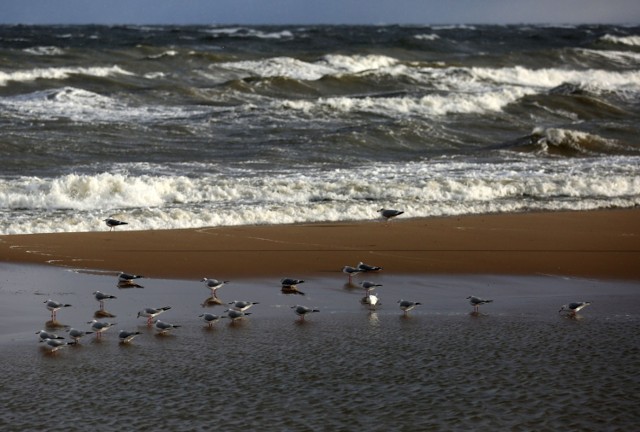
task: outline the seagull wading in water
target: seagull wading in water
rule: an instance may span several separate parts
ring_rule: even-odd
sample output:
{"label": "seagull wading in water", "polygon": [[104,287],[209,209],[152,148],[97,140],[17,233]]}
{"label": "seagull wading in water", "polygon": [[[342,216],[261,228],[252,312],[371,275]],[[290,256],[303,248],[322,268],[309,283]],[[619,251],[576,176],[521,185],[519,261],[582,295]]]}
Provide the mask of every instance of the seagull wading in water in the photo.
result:
{"label": "seagull wading in water", "polygon": [[413,309],[417,306],[422,304],[419,302],[415,302],[402,299],[398,301],[400,309],[402,310],[404,315],[407,315],[408,312]]}
{"label": "seagull wading in water", "polygon": [[304,306],[300,305],[296,305],[291,307],[298,316],[300,317],[300,321],[305,321],[305,316],[310,313],[319,312],[319,310],[318,309],[314,309]]}
{"label": "seagull wading in water", "polygon": [[559,313],[564,312],[564,311],[568,312],[570,316],[574,316],[581,310],[587,306],[588,306],[592,303],[588,301],[584,301],[582,302],[573,302],[568,304],[562,305],[560,311],[559,309]]}
{"label": "seagull wading in water", "polygon": [[352,277],[362,272],[363,271],[355,267],[349,266],[348,265],[343,267],[342,272],[347,274],[348,276],[348,283],[351,284],[352,282]]}
{"label": "seagull wading in water", "polygon": [[217,296],[216,291],[222,287],[224,285],[230,282],[231,281],[219,281],[215,279],[212,279],[205,277],[200,281],[205,283],[205,286],[211,290],[211,294],[213,298]]}
{"label": "seagull wading in water", "polygon": [[65,304],[49,299],[45,301],[44,302],[42,302],[46,304],[46,308],[51,311],[51,320],[54,322],[57,316],[57,311],[62,308],[68,307],[72,306],[69,304]]}
{"label": "seagull wading in water", "polygon": [[104,300],[111,299],[116,299],[116,297],[112,295],[103,293],[99,291],[96,291],[93,293],[95,297],[99,302],[100,308],[100,310],[104,310]]}
{"label": "seagull wading in water", "polygon": [[467,298],[474,309],[474,313],[478,313],[479,311],[479,307],[480,305],[492,302],[494,301],[490,299],[484,299],[474,296],[469,296]]}
{"label": "seagull wading in water", "polygon": [[151,308],[146,308],[141,311],[138,312],[137,317],[138,318],[142,316],[143,317],[147,317],[147,325],[150,326],[152,325],[152,319],[158,315],[172,308],[168,305],[167,307]]}

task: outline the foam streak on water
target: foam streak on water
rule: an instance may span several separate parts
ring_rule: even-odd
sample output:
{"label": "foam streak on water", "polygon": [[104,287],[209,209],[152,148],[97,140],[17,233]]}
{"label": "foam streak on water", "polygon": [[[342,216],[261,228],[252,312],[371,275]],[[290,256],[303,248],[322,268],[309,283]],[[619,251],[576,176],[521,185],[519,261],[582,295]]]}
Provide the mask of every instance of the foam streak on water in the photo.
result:
{"label": "foam streak on water", "polygon": [[2,111],[0,145],[0,234],[105,229],[99,221],[112,214],[130,221],[126,229],[158,229],[226,225],[370,219],[380,207],[401,207],[410,216],[452,215],[487,212],[634,207],[640,202],[638,125],[640,86],[638,28],[609,26],[545,27],[518,26],[442,27],[134,27],[4,27],[0,27],[0,53],[6,60],[0,73],[0,107]]}

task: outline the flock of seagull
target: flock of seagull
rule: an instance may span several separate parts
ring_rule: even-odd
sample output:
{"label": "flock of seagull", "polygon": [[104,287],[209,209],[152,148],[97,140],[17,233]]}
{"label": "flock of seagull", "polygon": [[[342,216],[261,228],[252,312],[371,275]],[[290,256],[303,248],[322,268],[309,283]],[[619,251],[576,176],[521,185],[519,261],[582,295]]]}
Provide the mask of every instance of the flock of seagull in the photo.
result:
{"label": "flock of seagull", "polygon": [[[102,333],[117,324],[94,319],[86,323],[90,325],[90,331],[79,330],[72,327],[67,329],[71,341],[69,342],[63,337],[51,332],[43,330],[36,332],[44,346],[52,353],[67,346],[78,344],[81,338],[94,333],[97,339],[101,339]],[[208,312],[198,315],[209,328],[222,319],[227,317],[232,323],[252,314],[246,311],[259,302],[239,301],[228,302],[229,307],[223,312],[227,315],[216,315]],[[171,308],[169,305],[164,307],[146,307],[138,312],[137,318],[144,317],[148,327],[155,327],[159,335],[164,335],[181,326],[157,319],[158,316]],[[365,293],[360,302],[372,311],[382,304],[375,290],[382,284],[366,280],[359,283]],[[217,295],[218,290],[230,281],[205,278],[201,280],[212,294],[201,306],[224,305]],[[382,271],[382,267],[367,264],[360,262],[355,266],[344,266],[342,270],[348,277],[348,284],[353,286],[353,277],[359,274]],[[306,295],[297,288],[305,280],[286,278],[280,280],[283,294],[291,294]],[[118,288],[141,287],[136,281],[144,276],[120,272],[118,276]],[[95,317],[114,317],[104,309],[104,302],[117,297],[96,290],[93,294],[99,305],[99,309],[96,313]],[[44,302],[51,313],[51,321],[46,324],[56,327],[60,326],[56,320],[58,310],[72,306],[49,299]],[[577,313],[592,303],[587,301],[569,303],[561,306],[559,313],[566,313],[570,317],[575,317]],[[297,304],[290,307],[297,316],[300,322],[304,322],[306,316],[312,313],[318,313],[318,309]],[[493,300],[468,295],[468,300],[473,309],[472,314],[479,314],[479,306],[493,302]],[[401,298],[397,303],[404,316],[422,303]],[[127,344],[143,332],[138,331],[120,330],[118,335],[120,343]],[[379,209],[381,216],[387,221],[402,214],[401,210]],[[128,223],[108,217],[105,221],[110,230]]]}

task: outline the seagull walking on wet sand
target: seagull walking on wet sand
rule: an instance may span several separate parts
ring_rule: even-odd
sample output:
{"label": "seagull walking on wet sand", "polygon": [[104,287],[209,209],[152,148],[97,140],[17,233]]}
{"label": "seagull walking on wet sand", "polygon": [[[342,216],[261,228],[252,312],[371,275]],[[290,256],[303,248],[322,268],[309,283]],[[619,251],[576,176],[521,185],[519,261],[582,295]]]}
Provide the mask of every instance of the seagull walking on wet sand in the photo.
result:
{"label": "seagull walking on wet sand", "polygon": [[111,231],[117,227],[117,226],[126,225],[129,223],[112,218],[106,218],[108,219],[104,219],[104,221]]}
{"label": "seagull walking on wet sand", "polygon": [[91,324],[91,329],[95,332],[97,340],[102,338],[102,333],[106,331],[110,328],[116,324],[114,323],[110,323],[102,321],[98,321],[94,319],[87,324]]}
{"label": "seagull walking on wet sand", "polygon": [[474,313],[478,313],[479,311],[479,306],[488,303],[493,302],[493,300],[489,299],[485,299],[474,296],[468,296],[467,298],[474,309]]}
{"label": "seagull walking on wet sand", "polygon": [[212,328],[215,323],[224,317],[209,313],[205,313],[198,316],[202,318],[205,323],[207,323],[209,328]]}
{"label": "seagull walking on wet sand", "polygon": [[227,304],[234,305],[230,308],[240,311],[244,312],[245,311],[254,305],[259,304],[259,302],[241,301],[234,301]]}
{"label": "seagull walking on wet sand", "polygon": [[300,317],[300,321],[305,321],[305,316],[310,313],[319,312],[319,310],[300,305],[297,305],[290,307],[295,310],[293,311]]}
{"label": "seagull walking on wet sand", "polygon": [[155,326],[158,331],[159,336],[160,335],[167,335],[170,330],[181,327],[181,325],[176,325],[166,322],[164,322],[160,320],[156,320],[155,322]]}
{"label": "seagull walking on wet sand", "polygon": [[419,302],[415,302],[407,300],[402,300],[402,299],[398,301],[400,309],[402,310],[404,315],[406,316],[409,311],[413,309],[417,306],[422,304]]}
{"label": "seagull walking on wet sand", "polygon": [[104,310],[104,300],[111,299],[116,299],[117,297],[112,295],[103,293],[100,291],[95,291],[93,294],[98,302],[99,300],[100,310]]}
{"label": "seagull walking on wet sand", "polygon": [[147,317],[147,325],[150,326],[152,325],[152,321],[155,317],[172,308],[169,306],[165,307],[153,308],[148,307],[138,312],[137,317],[138,318],[142,316],[143,317]]}
{"label": "seagull walking on wet sand", "polygon": [[584,301],[580,302],[572,302],[568,304],[562,305],[560,311],[559,309],[559,313],[564,312],[568,312],[569,317],[570,316],[576,316],[577,313],[581,310],[587,306],[588,306],[592,303],[588,301]]}
{"label": "seagull walking on wet sand", "polygon": [[89,334],[93,334],[93,332],[91,331],[84,331],[73,328],[71,328],[66,331],[68,332],[70,337],[75,341],[73,342],[79,343],[80,338],[84,336]]}
{"label": "seagull walking on wet sand", "polygon": [[283,278],[281,281],[281,289],[283,293],[288,294],[294,294],[305,295],[304,292],[298,290],[297,285],[305,282],[304,280],[289,278]]}
{"label": "seagull walking on wet sand", "polygon": [[222,287],[224,285],[230,282],[231,281],[220,281],[216,279],[213,279],[205,277],[200,281],[205,283],[205,286],[211,290],[211,293],[213,297],[217,297],[216,291]]}
{"label": "seagull walking on wet sand", "polygon": [[349,266],[348,265],[343,267],[342,272],[347,274],[348,276],[348,283],[352,285],[352,277],[362,272],[363,271],[355,267]]}
{"label": "seagull walking on wet sand", "polygon": [[57,311],[62,308],[68,307],[72,306],[69,304],[65,304],[49,299],[45,301],[44,302],[42,302],[46,304],[46,308],[51,311],[51,321],[55,321],[57,315]]}
{"label": "seagull walking on wet sand", "polygon": [[234,322],[237,320],[241,319],[246,316],[251,315],[251,313],[249,312],[244,312],[233,309],[228,309],[223,312],[227,313],[227,317],[232,321],[230,322]]}
{"label": "seagull walking on wet sand", "polygon": [[118,336],[121,343],[129,343],[137,336],[141,334],[143,334],[139,331],[132,331],[120,330]]}
{"label": "seagull walking on wet sand", "polygon": [[53,353],[60,349],[71,345],[75,345],[77,343],[75,342],[67,342],[57,339],[52,339],[46,338],[46,339],[39,341],[44,343],[47,349],[52,353]]}
{"label": "seagull walking on wet sand", "polygon": [[380,213],[381,217],[384,218],[387,223],[392,219],[404,213],[404,211],[397,210],[393,209],[388,209],[382,208],[377,212]]}

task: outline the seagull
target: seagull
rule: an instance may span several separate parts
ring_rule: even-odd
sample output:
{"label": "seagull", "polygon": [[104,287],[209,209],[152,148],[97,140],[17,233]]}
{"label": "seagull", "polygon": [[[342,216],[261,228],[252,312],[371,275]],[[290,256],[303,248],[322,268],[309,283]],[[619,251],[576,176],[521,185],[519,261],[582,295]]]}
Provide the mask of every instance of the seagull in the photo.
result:
{"label": "seagull", "polygon": [[366,292],[365,297],[362,298],[361,302],[366,305],[369,305],[374,310],[376,306],[380,304],[379,299],[371,289],[368,289]]}
{"label": "seagull", "polygon": [[181,325],[176,325],[158,320],[155,321],[155,326],[158,331],[158,334],[163,335],[167,334],[172,329],[181,327]]}
{"label": "seagull", "polygon": [[98,321],[94,319],[87,324],[91,324],[91,328],[94,330],[97,339],[101,339],[101,334],[107,330],[114,325],[115,325],[115,323],[111,323]]}
{"label": "seagull", "polygon": [[203,320],[207,323],[209,328],[212,328],[214,323],[225,317],[223,317],[209,313],[205,313],[198,316],[204,319]]}
{"label": "seagull", "polygon": [[58,339],[51,339],[47,338],[41,341],[42,343],[43,341],[51,353],[55,352],[59,349],[63,348],[70,345],[73,345],[77,342],[65,342]]}
{"label": "seagull", "polygon": [[302,280],[290,278],[283,278],[281,281],[282,288],[282,292],[286,294],[296,294],[305,295],[304,293],[298,290],[297,285],[306,282]]}
{"label": "seagull", "polygon": [[232,308],[236,310],[241,311],[243,312],[251,307],[256,304],[260,304],[258,302],[240,301],[234,301],[227,304],[233,304]]}
{"label": "seagull", "polygon": [[223,311],[227,313],[227,317],[231,319],[232,322],[236,322],[235,321],[251,314],[252,313],[246,312],[244,312],[232,309],[226,309],[228,310]]}
{"label": "seagull", "polygon": [[347,274],[348,276],[348,283],[351,284],[352,282],[352,277],[363,271],[359,269],[351,266],[344,266],[342,270],[342,272]]}
{"label": "seagull", "polygon": [[561,310],[560,308],[559,313],[560,313],[564,311],[568,311],[570,316],[574,316],[582,309],[591,304],[592,303],[588,301],[584,301],[582,302],[573,302],[568,304],[562,305]]}
{"label": "seagull", "polygon": [[361,271],[364,272],[374,272],[382,270],[382,267],[369,265],[362,262],[359,262],[356,268]]}
{"label": "seagull", "polygon": [[112,218],[106,218],[108,219],[104,219],[104,221],[111,231],[116,227],[122,225],[126,225],[129,223]]}
{"label": "seagull", "polygon": [[141,311],[138,312],[137,317],[138,318],[142,316],[143,317],[147,317],[147,325],[151,326],[153,318],[167,310],[171,309],[171,307],[167,306],[168,307],[152,308],[146,308]]}
{"label": "seagull", "polygon": [[144,276],[122,272],[118,275],[118,282],[119,280],[118,286],[122,287],[131,286],[136,286],[141,287],[135,283],[134,280],[137,279],[144,278]]}
{"label": "seagull", "polygon": [[114,299],[118,298],[112,295],[103,293],[99,291],[95,291],[93,294],[95,297],[97,301],[98,299],[100,306],[100,310],[104,310],[104,300],[109,299]]}
{"label": "seagull", "polygon": [[402,211],[391,209],[387,209],[383,208],[377,211],[381,214],[381,215],[386,221],[387,222],[393,218],[394,218],[404,213],[404,211]]}
{"label": "seagull", "polygon": [[400,309],[404,310],[403,311],[405,316],[407,315],[408,311],[409,311],[413,309],[417,306],[422,304],[419,302],[415,302],[402,299],[398,301]]}
{"label": "seagull", "polygon": [[494,301],[490,299],[484,299],[474,296],[469,296],[467,298],[474,309],[474,313],[478,313],[479,311],[479,307],[480,305],[492,302]]}
{"label": "seagull", "polygon": [[368,291],[376,288],[377,287],[381,287],[382,285],[383,284],[379,284],[368,281],[362,281],[360,284],[362,287]]}
{"label": "seagull", "polygon": [[72,305],[68,304],[64,304],[50,299],[47,300],[42,303],[46,303],[46,308],[51,311],[51,320],[55,322],[56,316],[57,310],[58,310],[65,307],[69,307]]}
{"label": "seagull", "polygon": [[70,337],[74,340],[74,342],[78,343],[80,338],[86,335],[94,333],[91,331],[84,331],[78,330],[74,328],[71,328],[66,331],[68,332]]}
{"label": "seagull", "polygon": [[45,340],[46,339],[64,339],[64,337],[58,335],[53,333],[48,332],[44,330],[39,331],[34,334],[38,334],[41,342]]}
{"label": "seagull", "polygon": [[309,313],[318,312],[320,311],[318,309],[314,309],[304,306],[300,305],[296,305],[291,307],[294,311],[300,318],[300,322],[305,320],[305,315]]}
{"label": "seagull", "polygon": [[212,296],[215,297],[217,289],[221,288],[224,284],[231,282],[229,281],[219,281],[215,279],[210,279],[206,277],[204,277],[201,281],[201,282],[205,282],[205,284],[211,291]]}
{"label": "seagull", "polygon": [[137,331],[133,331],[120,330],[119,335],[119,339],[121,343],[130,343],[136,336],[141,334],[141,332]]}

